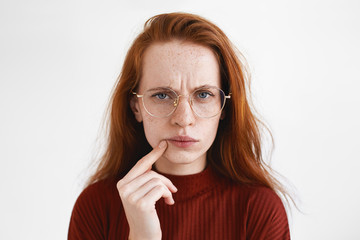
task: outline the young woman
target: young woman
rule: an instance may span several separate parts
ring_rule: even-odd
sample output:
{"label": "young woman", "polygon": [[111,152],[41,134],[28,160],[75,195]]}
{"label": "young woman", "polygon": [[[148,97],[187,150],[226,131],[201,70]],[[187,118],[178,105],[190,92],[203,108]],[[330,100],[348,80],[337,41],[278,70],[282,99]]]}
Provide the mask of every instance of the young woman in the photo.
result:
{"label": "young woman", "polygon": [[143,32],[136,38],[127,55],[120,75],[112,96],[109,111],[108,138],[107,148],[89,185],[80,195],[74,207],[69,228],[68,239],[75,239],[234,239],[290,239],[287,217],[282,201],[277,194],[285,194],[277,180],[270,173],[270,169],[262,160],[259,122],[251,111],[247,97],[246,74],[243,63],[238,58],[229,40],[217,26],[198,16],[184,13],[172,13],[155,16],[147,21]]}

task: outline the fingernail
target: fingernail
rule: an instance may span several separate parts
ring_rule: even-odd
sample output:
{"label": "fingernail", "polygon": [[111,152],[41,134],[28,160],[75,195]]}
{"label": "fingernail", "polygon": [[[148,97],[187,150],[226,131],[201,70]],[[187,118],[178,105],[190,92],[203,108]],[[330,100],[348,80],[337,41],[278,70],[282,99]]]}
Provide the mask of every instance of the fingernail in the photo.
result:
{"label": "fingernail", "polygon": [[161,141],[159,145],[159,148],[165,148],[167,144],[166,141]]}

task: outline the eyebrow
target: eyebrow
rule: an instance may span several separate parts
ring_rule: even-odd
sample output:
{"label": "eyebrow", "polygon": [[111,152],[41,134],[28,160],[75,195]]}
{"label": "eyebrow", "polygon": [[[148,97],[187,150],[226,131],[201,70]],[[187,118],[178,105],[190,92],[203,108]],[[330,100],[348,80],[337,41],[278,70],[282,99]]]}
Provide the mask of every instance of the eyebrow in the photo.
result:
{"label": "eyebrow", "polygon": [[[151,91],[166,90],[170,89],[177,93],[179,92],[175,90],[169,86],[162,86],[160,87],[152,88],[147,90],[147,91]],[[214,87],[218,88],[218,87],[206,84],[204,85],[202,85],[193,89],[192,92],[193,92],[199,89],[208,88]]]}

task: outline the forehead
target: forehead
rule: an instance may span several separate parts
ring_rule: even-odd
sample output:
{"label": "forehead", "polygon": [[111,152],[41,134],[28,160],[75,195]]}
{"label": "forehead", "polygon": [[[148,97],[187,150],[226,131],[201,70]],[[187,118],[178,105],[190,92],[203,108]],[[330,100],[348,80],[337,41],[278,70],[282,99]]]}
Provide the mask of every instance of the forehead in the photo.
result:
{"label": "forehead", "polygon": [[210,85],[220,87],[220,74],[219,65],[216,57],[212,50],[206,47],[196,44],[187,42],[175,41],[152,44],[145,52],[142,64],[142,77],[140,81],[139,89],[144,90],[157,87],[169,87],[181,91],[190,91],[203,85]]}

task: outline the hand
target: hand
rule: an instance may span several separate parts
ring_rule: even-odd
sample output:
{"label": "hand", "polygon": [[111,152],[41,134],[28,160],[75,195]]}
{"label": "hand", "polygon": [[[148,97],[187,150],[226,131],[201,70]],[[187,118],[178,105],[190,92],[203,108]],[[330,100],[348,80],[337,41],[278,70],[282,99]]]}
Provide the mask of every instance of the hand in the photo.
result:
{"label": "hand", "polygon": [[128,172],[128,174],[117,183],[117,187],[125,212],[129,225],[130,230],[129,239],[135,240],[138,239],[161,239],[162,234],[160,224],[155,207],[155,203],[161,198],[163,197],[166,203],[170,205],[174,204],[172,193],[176,192],[177,190],[170,180],[163,176],[151,170],[152,165],[158,160],[165,151],[167,147],[167,141],[163,141],[148,154],[138,161],[134,167]]}

